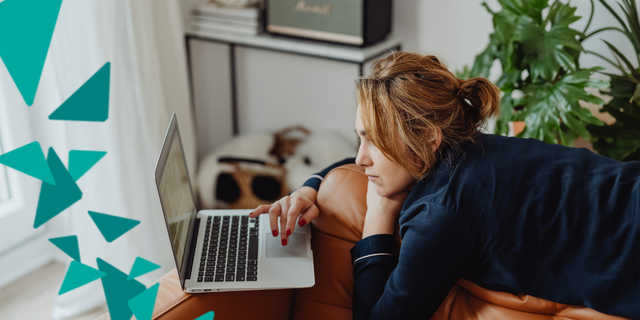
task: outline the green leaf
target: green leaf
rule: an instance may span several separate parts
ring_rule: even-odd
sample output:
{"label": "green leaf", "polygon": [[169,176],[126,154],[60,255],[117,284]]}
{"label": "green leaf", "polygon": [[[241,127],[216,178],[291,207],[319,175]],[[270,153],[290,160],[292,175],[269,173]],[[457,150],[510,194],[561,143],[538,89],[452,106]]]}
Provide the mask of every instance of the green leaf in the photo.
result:
{"label": "green leaf", "polygon": [[558,2],[556,2],[549,8],[548,18],[552,26],[557,28],[564,27],[568,27],[572,23],[579,20],[582,16],[577,16],[574,14],[577,8],[569,5]]}
{"label": "green leaf", "polygon": [[518,15],[525,15],[531,18],[539,24],[543,23],[542,22],[542,12],[548,5],[548,0],[498,0],[498,1],[504,9],[512,12]]}
{"label": "green leaf", "polygon": [[640,99],[640,83],[636,85],[636,88],[634,92],[629,101],[629,102],[633,102],[633,101],[638,99],[639,97]]}
{"label": "green leaf", "polygon": [[525,107],[513,118],[523,120],[527,123],[525,129],[521,135],[525,137],[541,138],[548,142],[553,143],[561,142],[566,145],[568,136],[572,132],[586,139],[592,138],[585,124],[602,125],[601,121],[591,114],[590,110],[580,107],[580,100],[603,105],[604,101],[583,90],[587,87],[594,87],[605,88],[607,83],[598,79],[592,79],[591,75],[601,68],[593,68],[580,70],[562,77],[552,84],[548,82],[541,84],[531,84],[522,89],[525,94],[521,102]]}
{"label": "green leaf", "polygon": [[574,58],[565,48],[572,48],[576,50],[583,51],[580,43],[576,40],[576,36],[580,34],[578,31],[565,27],[552,26],[549,31],[535,24],[533,20],[527,16],[523,16],[518,19],[516,34],[516,40],[521,43],[524,55],[523,62],[531,64],[530,73],[533,78],[540,77],[548,81],[553,81],[557,76],[561,68],[571,71],[576,71],[576,62]]}
{"label": "green leaf", "polygon": [[635,68],[625,56],[614,46],[610,43],[605,40],[603,40],[612,52],[624,62],[631,74],[634,78],[638,79],[640,78],[640,74],[635,70]]}
{"label": "green leaf", "polygon": [[514,114],[513,100],[511,96],[511,92],[505,92],[501,100],[500,107],[500,116],[496,124],[494,131],[497,134],[507,134],[509,130],[508,128],[508,124],[511,120]]}

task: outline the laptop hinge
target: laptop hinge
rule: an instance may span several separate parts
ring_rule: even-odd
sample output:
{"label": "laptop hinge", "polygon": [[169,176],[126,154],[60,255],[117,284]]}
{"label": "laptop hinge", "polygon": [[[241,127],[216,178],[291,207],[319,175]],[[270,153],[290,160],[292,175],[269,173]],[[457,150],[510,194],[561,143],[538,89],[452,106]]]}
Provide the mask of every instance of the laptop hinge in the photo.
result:
{"label": "laptop hinge", "polygon": [[198,236],[200,220],[202,220],[200,218],[196,218],[194,222],[194,226],[193,235],[191,238],[191,241],[189,247],[188,254],[188,258],[186,261],[187,265],[186,266],[186,270],[185,279],[190,279],[191,273],[192,273],[193,261],[195,253]]}

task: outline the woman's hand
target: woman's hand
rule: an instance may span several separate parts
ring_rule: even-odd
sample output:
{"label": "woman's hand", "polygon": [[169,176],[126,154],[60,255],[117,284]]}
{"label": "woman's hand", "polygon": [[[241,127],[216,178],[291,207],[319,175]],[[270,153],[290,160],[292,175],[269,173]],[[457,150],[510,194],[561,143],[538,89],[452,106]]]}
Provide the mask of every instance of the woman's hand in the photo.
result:
{"label": "woman's hand", "polygon": [[410,191],[403,191],[390,197],[381,197],[376,193],[374,184],[370,181],[368,184],[367,195],[367,212],[366,214],[362,237],[363,239],[371,235],[378,234],[389,234],[393,235],[395,231],[395,223],[403,205]]}
{"label": "woman's hand", "polygon": [[[283,247],[289,243],[289,236],[293,233],[295,226],[296,220],[301,214],[298,224],[301,227],[309,223],[318,216],[319,211],[315,203],[317,191],[310,187],[303,186],[295,191],[289,196],[284,197],[270,205],[262,205],[256,208],[248,217],[255,218],[264,213],[269,213],[270,226],[273,236],[276,237],[280,234]],[[278,217],[280,217],[280,232],[278,229]]]}

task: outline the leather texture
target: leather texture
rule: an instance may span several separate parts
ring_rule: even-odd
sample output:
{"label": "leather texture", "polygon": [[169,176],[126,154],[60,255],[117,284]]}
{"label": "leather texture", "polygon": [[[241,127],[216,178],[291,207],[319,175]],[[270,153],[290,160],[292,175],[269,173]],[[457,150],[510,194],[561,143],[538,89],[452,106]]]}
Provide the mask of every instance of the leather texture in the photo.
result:
{"label": "leather texture", "polygon": [[[164,320],[192,320],[210,310],[215,311],[215,320],[232,319],[351,320],[352,316],[353,270],[350,259],[350,249],[361,239],[366,209],[366,191],[368,181],[362,169],[353,163],[332,170],[325,178],[321,185],[317,200],[320,216],[312,222],[312,248],[314,252],[315,274],[316,283],[314,287],[294,290],[281,290],[188,294],[182,291],[175,270],[160,278],[160,288],[155,306],[153,319]],[[606,315],[585,307],[569,306],[522,294],[517,295],[485,289],[467,280],[460,279],[447,296],[432,319],[437,320],[484,320],[507,319],[538,320],[622,320],[626,318]],[[98,320],[109,320],[108,314]],[[398,236],[398,250],[401,241]]]}

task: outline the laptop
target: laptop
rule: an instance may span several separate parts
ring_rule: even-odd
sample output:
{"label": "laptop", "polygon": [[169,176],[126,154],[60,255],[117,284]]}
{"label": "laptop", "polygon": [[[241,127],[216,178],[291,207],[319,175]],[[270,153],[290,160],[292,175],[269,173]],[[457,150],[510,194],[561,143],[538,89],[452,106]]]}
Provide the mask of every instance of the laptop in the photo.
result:
{"label": "laptop", "polygon": [[311,287],[315,284],[313,257],[310,241],[311,237],[310,223],[303,227],[296,227],[287,246],[282,246],[280,237],[272,237],[268,215],[264,214],[255,219],[249,219],[248,214],[253,210],[198,210],[190,181],[176,116],[173,113],[162,147],[155,171],[155,178],[177,270],[183,290],[189,293]]}

